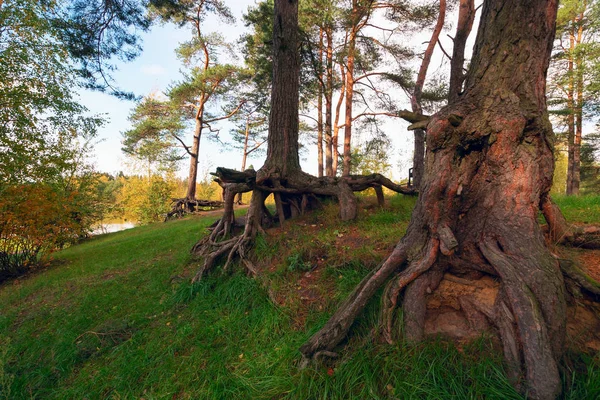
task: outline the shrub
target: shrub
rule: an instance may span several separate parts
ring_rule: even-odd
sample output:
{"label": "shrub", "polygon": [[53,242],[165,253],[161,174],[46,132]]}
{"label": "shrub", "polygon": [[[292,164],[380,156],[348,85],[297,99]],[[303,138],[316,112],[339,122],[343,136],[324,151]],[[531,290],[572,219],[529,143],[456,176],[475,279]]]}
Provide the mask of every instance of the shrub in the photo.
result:
{"label": "shrub", "polygon": [[73,191],[67,194],[58,189],[48,185],[38,184],[21,184],[8,186],[0,189],[0,281],[22,274],[41,264],[45,256],[55,250],[73,242],[86,235],[90,222],[84,212],[78,205],[81,204],[79,192]]}

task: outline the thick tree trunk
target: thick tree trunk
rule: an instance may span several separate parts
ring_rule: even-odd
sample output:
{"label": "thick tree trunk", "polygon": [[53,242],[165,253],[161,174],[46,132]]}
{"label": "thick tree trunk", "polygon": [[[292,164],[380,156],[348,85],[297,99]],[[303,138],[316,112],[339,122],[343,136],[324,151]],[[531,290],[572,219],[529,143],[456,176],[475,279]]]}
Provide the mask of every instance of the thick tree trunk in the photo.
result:
{"label": "thick tree trunk", "polygon": [[[580,158],[583,123],[583,105],[584,101],[583,96],[583,88],[584,84],[583,69],[584,69],[583,62],[581,55],[577,54],[576,59],[576,96],[575,104],[576,120],[573,155],[572,186],[572,194],[577,195],[579,194],[580,186],[580,176],[581,162]],[[583,29],[583,25],[580,25],[578,29],[575,45],[579,47],[582,43]],[[579,16],[581,20],[584,18],[583,14]]]}
{"label": "thick tree trunk", "polygon": [[257,181],[261,182],[261,176],[276,173],[282,178],[301,170],[298,153],[298,138],[299,124],[298,120],[299,98],[299,73],[300,59],[298,49],[298,0],[276,0],[275,5],[273,44],[273,77],[271,97],[271,110],[269,118],[269,124],[267,158],[257,177]]}
{"label": "thick tree trunk", "polygon": [[[553,135],[546,110],[545,79],[554,33],[557,2],[537,0],[487,0],[484,5],[474,54],[462,97],[433,116],[427,128],[426,172],[417,204],[406,234],[386,261],[361,283],[322,329],[300,349],[307,359],[332,350],[346,335],[354,320],[372,296],[391,276],[396,275],[386,293],[385,305],[394,304],[401,290],[427,271],[444,270],[491,274],[501,281],[501,286],[493,308],[478,304],[497,328],[505,349],[506,358],[514,380],[525,374],[527,396],[538,399],[554,399],[561,391],[557,362],[563,351],[566,320],[565,286],[558,262],[547,249],[537,218],[542,202],[551,188],[553,169]],[[418,302],[422,291],[416,287],[405,294],[404,299],[416,313],[407,317],[420,318]]]}

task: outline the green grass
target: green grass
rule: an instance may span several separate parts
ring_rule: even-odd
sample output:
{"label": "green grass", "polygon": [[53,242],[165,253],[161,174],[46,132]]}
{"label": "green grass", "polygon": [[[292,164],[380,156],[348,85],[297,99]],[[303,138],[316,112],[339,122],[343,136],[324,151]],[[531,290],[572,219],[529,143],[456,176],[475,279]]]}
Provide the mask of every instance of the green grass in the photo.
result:
{"label": "green grass", "polygon": [[[452,345],[437,338],[417,346],[376,344],[370,333],[378,318],[378,300],[374,299],[357,323],[339,359],[299,371],[299,346],[324,323],[337,304],[383,256],[405,231],[414,200],[398,196],[391,199],[389,210],[363,210],[355,225],[337,221],[335,207],[329,207],[286,227],[286,233],[259,238],[257,245],[258,263],[266,270],[260,279],[251,279],[240,273],[227,277],[216,271],[194,286],[188,280],[197,267],[188,252],[214,218],[193,218],[146,226],[95,238],[57,254],[53,267],[20,280],[0,285],[0,399],[101,399],[105,398],[188,399],[389,399],[519,399],[504,375],[500,355],[485,337],[459,351]],[[564,378],[569,400],[600,397],[600,362],[597,357],[573,356],[574,362],[565,368]],[[295,285],[306,275],[309,263],[324,263],[315,283],[322,300],[309,306],[302,304]],[[270,299],[278,294],[289,295],[290,301],[282,305]],[[345,246],[352,247],[347,257],[338,256]],[[358,243],[358,233],[370,239]]]}
{"label": "green grass", "polygon": [[600,195],[576,196],[570,196],[560,195],[558,196],[553,196],[553,199],[560,208],[567,219],[570,221],[589,224],[600,224]]}

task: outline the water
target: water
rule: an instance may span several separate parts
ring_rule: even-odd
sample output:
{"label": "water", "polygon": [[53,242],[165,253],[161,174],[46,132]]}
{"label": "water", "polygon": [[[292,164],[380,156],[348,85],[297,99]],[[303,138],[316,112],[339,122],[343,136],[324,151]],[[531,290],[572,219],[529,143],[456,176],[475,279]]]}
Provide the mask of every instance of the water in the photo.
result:
{"label": "water", "polygon": [[128,229],[135,227],[135,224],[131,222],[126,222],[122,223],[111,223],[103,224],[95,228],[94,229],[91,234],[93,235],[97,235],[109,233],[116,232]]}

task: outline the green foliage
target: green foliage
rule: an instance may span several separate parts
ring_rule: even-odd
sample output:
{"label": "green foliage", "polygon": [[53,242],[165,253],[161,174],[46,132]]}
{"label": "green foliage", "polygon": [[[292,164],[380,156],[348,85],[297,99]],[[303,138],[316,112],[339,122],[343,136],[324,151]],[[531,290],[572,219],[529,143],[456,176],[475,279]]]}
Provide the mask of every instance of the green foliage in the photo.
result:
{"label": "green foliage", "polygon": [[175,163],[183,158],[182,153],[175,147],[180,143],[176,140],[183,134],[185,126],[182,113],[166,101],[162,101],[153,96],[148,96],[138,103],[129,119],[133,124],[132,128],[122,134],[123,138],[122,142],[123,146],[122,151],[128,155],[136,158],[145,163],[148,169],[155,171],[166,171],[174,168]]}
{"label": "green foliage", "polygon": [[86,195],[84,184],[71,191],[64,191],[62,187],[40,184],[24,184],[8,186],[0,189],[0,282],[8,278],[20,275],[36,268],[42,263],[50,252],[70,244],[87,235],[95,219],[86,206]]}
{"label": "green foliage", "polygon": [[167,175],[166,177],[157,174],[153,174],[148,177],[133,176],[120,178],[122,187],[118,199],[119,205],[124,211],[123,215],[126,219],[135,221],[140,224],[145,224],[164,220],[165,214],[171,210],[171,200],[174,196],[175,187],[174,180]]}
{"label": "green foliage", "polygon": [[0,184],[55,180],[67,170],[72,169],[82,151],[90,151],[80,142],[89,142],[101,121],[97,118],[83,116],[87,110],[78,104],[73,90],[78,86],[66,49],[55,39],[58,34],[46,16],[55,7],[55,3],[30,0],[17,1],[7,0],[0,9],[0,86]]}
{"label": "green foliage", "polygon": [[583,193],[589,193],[600,194],[600,133],[596,132],[585,136],[581,147],[581,180],[583,187]]}
{"label": "green foliage", "polygon": [[312,269],[312,265],[310,261],[304,261],[301,253],[297,252],[287,257],[288,266],[287,269],[291,272],[304,272],[308,271]]}
{"label": "green foliage", "polygon": [[373,173],[379,173],[385,175],[389,175],[391,167],[389,156],[389,150],[391,146],[391,140],[386,136],[382,135],[374,138],[366,142],[360,147],[354,147],[352,150],[351,173],[365,175]]}

